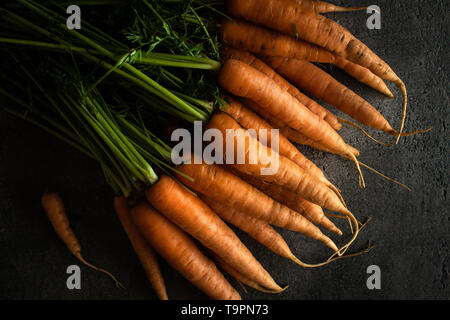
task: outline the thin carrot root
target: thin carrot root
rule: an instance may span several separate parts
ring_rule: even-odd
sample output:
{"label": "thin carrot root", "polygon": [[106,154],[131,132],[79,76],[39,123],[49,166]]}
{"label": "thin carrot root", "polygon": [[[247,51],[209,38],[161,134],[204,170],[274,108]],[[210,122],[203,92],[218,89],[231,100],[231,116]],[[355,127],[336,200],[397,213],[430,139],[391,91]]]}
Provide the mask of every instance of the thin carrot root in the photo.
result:
{"label": "thin carrot root", "polygon": [[359,251],[349,254],[342,254],[341,256],[335,257],[336,253],[331,256],[327,261],[321,263],[315,264],[307,264],[303,262],[293,255],[290,259],[295,263],[303,267],[308,268],[315,268],[323,266],[333,262],[344,258],[348,258],[357,256],[370,252],[376,245],[377,244],[372,244],[369,240],[369,243],[367,247]]}
{"label": "thin carrot root", "polygon": [[346,244],[342,247],[340,248],[339,253],[341,254],[335,253],[333,253],[328,260],[329,261],[333,259],[336,255],[340,256],[344,255],[346,251],[347,251],[351,244],[356,238],[355,234],[357,235],[372,219],[370,216],[366,221],[365,223],[361,224],[360,222],[356,220],[356,231],[353,238]]}
{"label": "thin carrot root", "polygon": [[[366,164],[363,163],[359,161],[358,161],[361,167],[362,166],[376,174],[385,179],[402,187],[408,190],[408,191],[412,191],[412,189],[408,186],[400,182],[385,175],[371,167]],[[344,156],[344,158],[351,160],[348,156]]]}
{"label": "thin carrot root", "polygon": [[370,252],[375,246],[376,248],[376,244],[372,244],[369,240],[369,243],[367,247],[366,248],[356,252],[349,254],[344,254],[340,256],[331,258],[328,260],[327,261],[328,263],[339,260],[344,258],[348,258],[357,256]]}
{"label": "thin carrot root", "polygon": [[339,189],[333,185],[331,184],[327,185],[338,197],[346,209],[347,207],[347,206],[344,199],[341,194]]}
{"label": "thin carrot root", "polygon": [[360,227],[360,232],[366,225],[367,227],[367,225],[372,219],[372,217],[369,217],[364,223],[358,222],[361,224]]}
{"label": "thin carrot root", "polygon": [[352,223],[352,222],[347,216],[347,220],[349,224],[349,229],[350,227],[351,234],[354,234]]}
{"label": "thin carrot root", "polygon": [[354,127],[359,130],[370,139],[376,143],[387,147],[391,147],[394,145],[392,144],[388,144],[384,142],[380,141],[376,139],[372,136],[365,130],[359,125],[351,121],[350,121],[338,116],[335,117],[340,121],[340,122]]}
{"label": "thin carrot root", "polygon": [[353,235],[351,239],[340,249],[331,256],[335,255],[342,256],[350,246],[356,239],[359,233],[359,222],[352,213],[348,210],[342,210],[341,214],[342,213],[349,217],[349,219],[355,227],[354,232],[352,228],[352,233]]}
{"label": "thin carrot root", "polygon": [[[340,122],[354,127],[359,130],[370,139],[376,143],[387,147],[391,147],[395,145],[394,144],[390,144],[377,140],[359,125],[351,121],[350,121],[338,116],[336,116],[336,117],[339,121]],[[412,136],[413,135],[426,133],[432,130],[432,126],[429,127],[429,128],[421,130],[417,130],[412,132],[402,133],[400,135],[402,137]],[[399,135],[399,132],[395,130],[390,131],[386,133],[394,135]]]}
{"label": "thin carrot root", "polygon": [[[403,133],[399,134],[403,137],[411,136],[413,135],[426,133],[432,130],[433,127],[431,125],[430,127],[426,129],[413,131],[413,132]],[[394,130],[390,132],[388,134],[397,135],[400,133]]]}
{"label": "thin carrot root", "polygon": [[406,87],[402,80],[398,79],[399,80],[394,82],[401,91],[403,95],[403,102],[402,115],[400,128],[397,134],[397,136],[395,144],[398,144],[400,139],[401,138],[405,123],[407,110],[407,92]]}
{"label": "thin carrot root", "polygon": [[326,213],[325,215],[329,217],[332,217],[342,219],[348,219],[348,217],[343,215],[339,214]]}
{"label": "thin carrot root", "polygon": [[87,262],[81,255],[81,253],[75,254],[75,256],[85,265],[97,271],[104,273],[110,277],[115,283],[116,286],[123,289],[126,288],[116,279],[117,278],[108,271],[102,268],[97,267]]}
{"label": "thin carrot root", "polygon": [[87,262],[81,255],[81,247],[76,237],[71,228],[63,202],[61,198],[57,193],[51,192],[45,192],[42,197],[42,205],[55,231],[64,242],[68,248],[70,252],[84,264],[89,267],[97,271],[107,274],[115,283],[117,287],[125,288],[123,286],[111,273],[104,269],[95,266]]}
{"label": "thin carrot root", "polygon": [[354,162],[356,166],[356,169],[358,173],[360,181],[360,185],[363,189],[364,188],[366,187],[364,178],[362,172],[362,171],[360,167],[359,162],[356,157],[353,153],[349,152],[348,157],[349,155],[350,160]]}

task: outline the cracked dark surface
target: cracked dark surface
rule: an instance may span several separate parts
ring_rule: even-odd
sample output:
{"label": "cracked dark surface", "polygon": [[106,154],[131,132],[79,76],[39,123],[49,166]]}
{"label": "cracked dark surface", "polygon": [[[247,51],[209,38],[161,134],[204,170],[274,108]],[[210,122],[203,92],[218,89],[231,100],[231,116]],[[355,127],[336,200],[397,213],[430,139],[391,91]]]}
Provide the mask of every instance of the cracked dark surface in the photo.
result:
{"label": "cracked dark surface", "polygon": [[[365,23],[368,15],[364,12],[343,13],[328,15],[345,26],[391,65],[408,87],[409,107],[406,130],[411,131],[433,125],[431,133],[401,139],[400,144],[392,149],[376,145],[351,128],[343,127],[341,135],[361,152],[360,160],[414,188],[409,192],[376,176],[365,170],[367,189],[361,190],[352,164],[335,156],[305,148],[301,149],[309,158],[319,165],[342,192],[351,210],[363,221],[369,216],[374,218],[362,233],[352,250],[365,247],[369,239],[379,245],[369,253],[313,270],[303,269],[273,254],[242,233],[237,233],[281,285],[290,285],[282,295],[268,295],[249,290],[243,297],[249,299],[450,299],[449,266],[450,246],[450,216],[448,195],[449,169],[448,127],[449,115],[449,61],[448,38],[450,24],[446,1],[397,0],[393,1],[378,1],[382,15],[382,30],[367,30]],[[45,133],[2,112],[0,116],[0,299],[151,299],[155,297],[112,209],[112,195],[95,163]],[[66,290],[66,267],[72,264],[78,264],[52,230],[40,207],[40,196],[46,189],[61,192],[69,213],[73,229],[80,239],[86,259],[111,271],[126,286],[125,290],[116,289],[110,278],[82,266],[82,290]],[[388,85],[397,97],[391,100],[358,83],[339,71],[333,69],[332,74],[376,106],[395,127],[399,126],[401,94],[393,85]],[[307,262],[319,261],[330,253],[324,246],[292,232],[281,231],[294,253]],[[201,299],[206,297],[163,262],[162,267],[167,284],[169,297],[173,299]],[[381,268],[381,290],[368,290],[366,286],[366,268],[374,264]],[[367,4],[358,0],[334,2],[347,6]],[[349,231],[345,222],[338,222],[348,237]],[[376,137],[385,140],[392,138],[376,133]]]}

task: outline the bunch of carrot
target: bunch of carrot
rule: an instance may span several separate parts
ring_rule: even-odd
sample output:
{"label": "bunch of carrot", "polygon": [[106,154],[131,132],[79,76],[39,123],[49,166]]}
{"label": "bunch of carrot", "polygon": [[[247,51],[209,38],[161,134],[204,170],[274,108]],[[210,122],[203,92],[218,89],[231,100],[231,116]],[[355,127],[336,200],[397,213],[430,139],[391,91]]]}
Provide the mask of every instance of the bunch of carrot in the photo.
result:
{"label": "bunch of carrot", "polygon": [[[106,35],[92,36],[96,29],[89,27],[87,33],[71,31],[69,41],[61,35],[49,32],[4,9],[5,16],[12,21],[26,23],[40,37],[47,37],[49,42],[0,38],[1,42],[16,45],[28,45],[79,54],[87,62],[105,68],[109,71],[98,81],[81,85],[81,89],[65,98],[44,89],[29,72],[24,70],[41,95],[42,108],[27,108],[27,102],[2,93],[39,116],[45,123],[33,121],[99,162],[116,195],[113,206],[158,298],[164,299],[168,297],[154,250],[186,278],[213,299],[241,299],[240,294],[232,287],[219,268],[246,285],[265,292],[278,293],[284,290],[271,276],[232,230],[230,224],[247,233],[271,251],[304,267],[318,267],[347,256],[346,252],[357,237],[362,225],[348,208],[338,188],[331,183],[322,171],[293,145],[292,141],[346,157],[355,163],[363,187],[364,179],[357,158],[359,151],[345,142],[337,132],[344,121],[306,95],[301,90],[336,107],[363,124],[401,138],[406,114],[406,87],[390,67],[345,29],[321,14],[330,12],[358,10],[362,8],[341,8],[322,1],[278,0],[227,0],[227,17],[221,21],[219,31],[221,63],[204,57],[150,52],[132,60],[137,53]],[[112,74],[140,89],[132,92],[152,109],[168,109],[171,115],[191,122],[199,120],[221,133],[224,158],[235,160],[230,165],[186,163],[176,166],[172,162],[172,149],[146,127],[140,113],[130,114],[123,100],[119,112],[102,97],[99,83]],[[383,80],[393,81],[402,91],[404,98],[402,123],[399,130],[394,130],[386,119],[365,100],[313,64],[313,62],[334,64],[362,82],[387,95],[393,96]],[[144,68],[133,67],[134,63],[169,68],[187,68],[217,71],[217,83],[227,92],[216,99],[221,101],[219,110],[212,114],[211,105],[200,99],[177,92],[183,81],[167,70],[161,69],[161,78],[175,87],[169,89],[152,79]],[[328,260],[315,264],[303,262],[294,255],[285,241],[272,225],[301,233],[322,242],[334,251]],[[44,207],[56,230],[66,230],[59,235],[69,237],[66,243],[76,243],[68,225],[67,217],[61,219],[62,204],[51,197],[43,197]],[[336,216],[349,220],[353,233],[351,239],[341,247],[321,231],[320,226],[340,236],[342,232],[329,218],[324,209],[336,212]],[[194,21],[206,35],[211,48],[219,48],[208,31],[205,22],[189,4],[189,14],[181,18]],[[155,9],[153,2],[144,0],[144,4],[154,13],[169,38],[179,41],[178,35]],[[28,8],[43,16],[51,15],[59,23],[62,17],[32,0],[19,0]],[[30,118],[8,106],[6,110],[31,122]],[[228,130],[235,132],[232,148],[228,148]],[[274,166],[278,169],[268,174],[261,174]],[[80,258],[77,247],[70,249]]]}
{"label": "bunch of carrot", "polygon": [[[244,3],[237,1],[227,1],[228,13],[233,16],[233,20],[224,19],[221,24],[220,36],[223,42],[234,48],[253,53],[263,60],[285,78],[300,89],[317,98],[336,107],[364,125],[377,129],[396,136],[398,141],[403,131],[406,114],[407,96],[406,88],[403,82],[387,64],[346,29],[320,13],[341,11],[339,7],[329,6],[325,2],[311,1],[279,0],[251,0]],[[404,97],[402,121],[399,130],[394,130],[386,119],[372,106],[365,100],[313,64],[312,62],[333,64],[347,72],[358,80],[391,97],[393,96],[383,80],[392,81],[400,88]],[[335,129],[339,129],[340,125],[336,118],[315,105],[308,108],[310,103],[308,98],[294,94],[302,105],[306,106],[309,110],[328,122]]]}

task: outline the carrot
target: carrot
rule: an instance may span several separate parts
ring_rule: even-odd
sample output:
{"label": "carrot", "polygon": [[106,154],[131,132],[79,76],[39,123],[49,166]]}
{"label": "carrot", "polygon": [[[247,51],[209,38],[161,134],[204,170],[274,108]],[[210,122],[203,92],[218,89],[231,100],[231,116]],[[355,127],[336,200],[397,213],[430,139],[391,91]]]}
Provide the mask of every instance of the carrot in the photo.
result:
{"label": "carrot", "polygon": [[206,197],[202,197],[203,201],[224,220],[232,224],[249,235],[263,245],[273,252],[283,257],[291,260],[297,263],[298,259],[294,256],[286,242],[278,232],[272,227],[268,223],[241,212],[224,204],[208,198]]}
{"label": "carrot", "polygon": [[295,193],[281,186],[266,182],[256,177],[242,173],[235,169],[230,168],[231,172],[237,175],[247,182],[265,193],[274,199],[301,214],[312,222],[318,224],[339,235],[342,235],[342,231],[337,228],[325,215],[321,207],[310,202],[300,197]]}
{"label": "carrot", "polygon": [[[244,284],[257,290],[266,293],[280,293],[269,290],[265,289],[253,280],[249,279],[241,274],[232,267],[216,254],[215,253],[210,251],[209,253],[218,266],[221,268],[240,283]],[[246,289],[243,286],[244,290]]]}
{"label": "carrot", "polygon": [[[307,145],[313,148],[327,152],[332,153],[336,153],[327,148],[321,144],[307,137],[301,133],[289,127],[285,124],[279,120],[275,118],[268,112],[262,108],[252,101],[244,98],[244,104],[256,113],[258,113],[271,127],[280,129],[280,134],[291,140],[296,143],[303,145]],[[347,144],[347,146],[352,153],[356,156],[360,155],[359,151],[353,147]]]}
{"label": "carrot", "polygon": [[315,265],[307,264],[301,261],[294,255],[281,235],[272,227],[267,223],[261,220],[252,217],[244,213],[238,211],[224,204],[205,197],[201,198],[224,220],[234,225],[238,228],[247,233],[253,238],[276,254],[288,259],[303,267],[315,267]]}
{"label": "carrot", "polygon": [[305,12],[295,1],[287,0],[249,0],[244,2],[237,0],[229,0],[227,3],[228,12],[232,15],[260,25],[266,26],[270,28],[322,47],[335,54],[343,57],[368,69],[380,77],[385,80],[392,81],[401,91],[403,95],[403,102],[402,119],[396,142],[397,144],[403,130],[406,116],[407,100],[407,92],[406,87],[402,80],[398,77],[388,64],[380,58],[346,29],[334,21],[314,12]]}
{"label": "carrot", "polygon": [[151,284],[160,300],[168,300],[168,297],[165,285],[157,259],[157,257],[153,249],[148,244],[139,232],[130,217],[130,209],[126,199],[122,197],[116,197],[114,200],[114,209],[131,243],[133,248],[141,263]]}
{"label": "carrot", "polygon": [[142,202],[131,209],[131,216],[134,223],[148,243],[175,269],[187,279],[211,298],[221,300],[240,300],[241,298],[239,294],[228,282],[217,268],[214,263],[203,254],[191,238],[186,233],[155,210],[145,202]]}
{"label": "carrot", "polygon": [[307,11],[311,11],[319,13],[345,12],[354,11],[358,11],[367,9],[367,7],[344,7],[335,5],[324,1],[306,0],[292,0],[295,1],[303,10]]}
{"label": "carrot", "polygon": [[[266,144],[269,148],[272,143],[272,139],[271,130],[274,128],[252,111],[244,107],[241,103],[234,99],[227,97],[226,99],[229,103],[221,107],[221,110],[229,115],[242,126],[247,129],[254,129],[259,138],[259,130],[267,130],[267,140]],[[326,178],[322,171],[312,162],[303,155],[298,150],[287,138],[282,135],[278,135],[278,153],[288,158],[294,162],[300,167],[307,171],[321,180],[328,185],[331,184]]]}
{"label": "carrot", "polygon": [[[261,129],[266,130],[266,146],[272,148],[272,127],[257,115],[250,110],[244,107],[238,102],[230,98],[226,99],[232,103],[222,107],[223,111],[228,114],[243,127],[247,129],[253,129],[256,131],[256,135],[259,139],[259,133]],[[286,137],[278,133],[278,153],[283,156],[284,156],[295,163],[310,174],[316,177],[336,193],[343,203],[344,201],[338,189],[328,180],[320,169],[302,154],[298,150]]]}
{"label": "carrot", "polygon": [[[349,213],[336,193],[316,177],[311,175],[303,169],[287,158],[279,154],[267,156],[263,156],[273,153],[270,148],[263,145],[256,139],[250,136],[247,130],[243,130],[234,119],[223,113],[218,113],[211,118],[208,127],[218,129],[222,134],[224,138],[224,148],[227,153],[230,148],[228,144],[230,139],[227,139],[227,130],[232,130],[235,134],[233,137],[235,161],[230,165],[243,173],[255,176],[267,182],[283,186],[296,193],[301,197],[309,201],[319,205],[327,209],[345,214]],[[243,164],[236,160],[238,152],[244,153],[245,159]],[[274,168],[270,174],[261,174],[263,168]],[[253,151],[259,155],[255,159],[251,159],[251,154]]]}
{"label": "carrot", "polygon": [[330,63],[334,61],[334,55],[320,47],[278,33],[262,27],[258,26],[239,20],[235,20],[231,21],[224,18],[220,24],[219,35],[220,39],[226,44],[232,47],[258,54],[264,54],[274,56],[284,56],[292,58],[303,59],[316,62]]}
{"label": "carrot", "polygon": [[359,81],[376,90],[384,94],[390,98],[393,98],[394,96],[383,80],[383,79],[373,73],[368,69],[346,59],[341,57],[337,56],[333,64],[339,68],[343,70],[353,77]]}
{"label": "carrot", "polygon": [[[266,293],[280,293],[278,292],[274,292],[263,288],[258,284],[251,280],[243,276],[229,265],[222,259],[218,256],[212,252],[210,252],[211,257],[216,261],[217,265],[234,278],[239,282],[244,284],[257,290]],[[330,257],[327,261],[320,263],[312,265],[310,264],[306,264],[300,261],[297,261],[304,267],[313,268],[320,267],[341,259],[346,258],[354,257],[368,252],[376,246],[370,243],[369,242],[369,246],[357,252],[336,257]],[[287,289],[287,285],[283,290]]]}
{"label": "carrot", "polygon": [[[307,145],[313,148],[326,152],[333,153],[333,152],[319,143],[314,141],[300,133],[288,127],[272,118],[273,123],[266,121],[269,125],[280,130],[280,136],[282,135],[286,137],[296,143],[303,145]],[[366,168],[374,173],[387,180],[394,183],[399,185],[410,191],[412,190],[404,184],[399,182],[394,179],[390,178],[371,167],[359,161],[358,160],[359,165]],[[263,117],[271,117],[266,114],[255,103],[247,101],[246,102],[247,107],[248,106],[252,105],[254,110],[259,110],[259,114],[260,112]],[[359,156],[360,152],[355,148],[350,145],[347,145],[350,150],[355,156]],[[412,134],[423,133],[427,132],[432,129],[428,127],[428,129],[420,131],[413,132],[407,134]],[[349,160],[353,160],[348,156],[342,156]],[[374,139],[368,133],[364,133],[372,139]],[[345,119],[339,121],[347,122]],[[407,133],[402,133],[403,136]],[[361,127],[360,130],[364,131]],[[351,124],[354,126],[356,124]],[[376,141],[378,143],[382,142]]]}
{"label": "carrot", "polygon": [[[312,140],[299,132],[286,126],[282,126],[279,131],[289,139],[296,143],[309,146],[316,149],[331,153],[336,153],[317,142]],[[360,154],[359,150],[358,150],[350,145],[347,144],[347,145],[349,149],[355,156],[359,156]],[[349,158],[347,159],[351,160],[353,159]]]}
{"label": "carrot", "polygon": [[304,90],[311,95],[335,107],[344,112],[359,122],[365,125],[385,132],[391,134],[396,134],[387,120],[372,105],[320,68],[306,61],[276,57],[266,57],[267,63],[298,87]]}
{"label": "carrot", "polygon": [[[233,59],[240,60],[252,66],[267,75],[287,90],[314,113],[329,122],[331,126],[337,130],[341,129],[341,125],[334,115],[329,111],[316,102],[305,95],[279,75],[268,66],[265,63],[248,52],[226,46],[222,50],[222,59]],[[333,55],[333,58],[329,62],[340,68],[359,81],[392,98],[393,94],[392,93],[381,78],[371,72],[370,70],[339,56]],[[273,54],[263,55],[265,54],[258,54],[264,61],[267,56],[273,56]],[[300,46],[305,45],[305,42],[301,42],[297,41],[297,45]],[[279,56],[285,56],[285,53],[279,52]],[[308,44],[306,50],[312,45]]]}
{"label": "carrot", "polygon": [[180,227],[202,243],[206,247],[213,251],[221,257],[234,268],[248,278],[271,290],[278,291],[282,290],[246,247],[226,224],[205,204],[198,198],[174,180],[166,176],[162,176],[159,181],[146,191],[146,198],[156,209]]}
{"label": "carrot", "polygon": [[285,91],[271,79],[252,67],[238,60],[230,59],[223,64],[218,80],[219,84],[225,89],[235,95],[249,99],[253,101],[275,117],[286,124],[312,139],[322,144],[326,147],[334,152],[352,157],[364,186],[364,182],[359,165],[355,157],[346,144],[335,130],[324,121],[315,115],[295,98]]}
{"label": "carrot", "polygon": [[179,171],[195,180],[193,181],[178,174],[178,178],[192,189],[216,201],[221,202],[235,209],[279,227],[302,233],[314,239],[321,241],[331,248],[336,251],[337,248],[333,241],[324,235],[320,230],[301,215],[293,210],[275,201],[264,193],[253,187],[235,175],[223,168],[217,165],[195,164],[185,164],[177,168]]}
{"label": "carrot", "polygon": [[222,49],[221,56],[224,59],[235,59],[246,63],[265,74],[267,76],[275,81],[281,87],[286,90],[295,97],[309,109],[318,116],[328,122],[333,128],[337,130],[341,129],[342,125],[339,121],[336,116],[316,102],[301,92],[294,86],[287,81],[261,60],[248,52],[232,48],[226,46]]}
{"label": "carrot", "polygon": [[99,268],[87,262],[81,254],[81,247],[77,239],[70,226],[66,211],[61,197],[57,193],[47,192],[42,195],[42,205],[45,212],[54,229],[58,235],[64,242],[72,254],[81,262],[85,265],[97,271],[107,274],[115,283],[117,287],[123,287],[121,283],[109,272],[105,269]]}

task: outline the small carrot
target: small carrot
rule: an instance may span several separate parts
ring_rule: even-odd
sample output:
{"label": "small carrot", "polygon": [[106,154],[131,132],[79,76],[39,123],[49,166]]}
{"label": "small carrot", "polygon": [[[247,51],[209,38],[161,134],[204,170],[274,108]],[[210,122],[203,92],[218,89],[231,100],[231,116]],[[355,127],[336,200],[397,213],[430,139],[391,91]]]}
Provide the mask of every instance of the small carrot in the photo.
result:
{"label": "small carrot", "polygon": [[[210,251],[209,253],[210,255],[219,267],[221,268],[236,280],[240,283],[244,284],[259,291],[266,293],[280,293],[269,290],[265,289],[259,285],[259,284],[252,280],[244,276],[237,271],[216,254],[214,252]],[[246,289],[243,286],[244,290]]]}
{"label": "small carrot", "polygon": [[195,164],[185,164],[177,168],[181,172],[194,180],[188,179],[184,176],[178,175],[179,179],[193,190],[206,196],[216,201],[221,202],[235,209],[279,227],[302,233],[314,239],[321,241],[331,248],[336,252],[337,248],[333,241],[323,234],[320,230],[301,215],[293,210],[277,202],[262,192],[247,183],[227,170],[217,165]]}
{"label": "small carrot", "polygon": [[[263,145],[256,139],[249,134],[247,130],[243,130],[236,121],[227,115],[218,113],[214,115],[210,120],[208,127],[218,129],[224,138],[223,145],[227,145],[224,149],[229,153],[230,148],[228,136],[228,130],[232,130],[234,142],[234,162],[230,165],[243,173],[258,177],[267,182],[283,186],[292,191],[297,193],[299,196],[324,208],[338,212],[348,217],[351,222],[355,224],[356,230],[354,236],[349,243],[351,244],[356,238],[359,226],[357,221],[353,214],[346,208],[345,204],[338,194],[328,187],[318,179],[310,175],[290,160],[278,154],[267,156],[271,150]],[[244,161],[241,162],[236,159],[238,152],[244,155]],[[262,158],[251,158],[252,150],[257,150],[256,154]],[[268,174],[262,174],[263,170],[269,168],[273,171]]]}
{"label": "small carrot", "polygon": [[[248,52],[226,46],[223,47],[221,53],[222,59],[234,59],[242,61],[252,66],[265,74],[274,80],[281,86],[286,88],[292,95],[296,97],[313,112],[330,123],[331,126],[337,130],[342,127],[332,113],[304,94],[292,85],[262,61]],[[357,80],[378,91],[391,98],[394,96],[383,80],[383,79],[373,73],[368,69],[339,56],[333,55],[329,62],[334,65],[343,70]],[[259,53],[257,56],[266,61],[269,56],[290,58],[291,55],[276,51],[277,55],[271,54],[265,54]],[[305,51],[309,49],[312,45],[297,41],[297,46],[301,46],[306,45]]]}
{"label": "small carrot", "polygon": [[238,60],[230,59],[223,64],[218,80],[219,84],[225,89],[235,95],[252,100],[268,112],[281,121],[305,135],[337,153],[350,156],[353,160],[358,171],[362,185],[366,185],[356,158],[338,133],[327,123],[314,114],[289,93],[285,91],[271,79],[256,69]]}
{"label": "small carrot", "polygon": [[[259,242],[267,247],[275,253],[285,258],[289,259],[300,266],[308,268],[314,268],[322,266],[342,258],[357,255],[365,252],[367,250],[364,250],[355,254],[333,258],[334,254],[327,260],[323,262],[315,264],[311,264],[305,263],[297,258],[292,252],[287,244],[278,232],[277,232],[268,224],[260,220],[252,218],[225,205],[216,201],[210,199],[206,199],[208,205],[224,219],[250,235]],[[250,280],[240,274],[229,265],[223,265],[224,261],[217,260],[213,253],[213,257],[216,261],[222,267],[234,277],[240,281],[260,291],[260,286],[253,286],[254,282],[246,283]],[[348,248],[348,245],[344,245],[343,249]]]}
{"label": "small carrot", "polygon": [[157,257],[153,249],[148,244],[139,232],[130,217],[130,209],[126,199],[122,197],[116,197],[114,200],[114,209],[131,243],[133,248],[141,263],[151,284],[160,300],[168,300],[168,297],[165,285],[157,259]]}
{"label": "small carrot", "polygon": [[[228,114],[243,127],[247,129],[252,129],[256,131],[256,136],[260,139],[260,130],[265,130],[266,134],[265,135],[266,140],[265,145],[270,148],[272,148],[272,131],[274,128],[250,110],[246,108],[241,104],[233,99],[228,97],[225,100],[229,101],[229,104],[222,106],[223,112]],[[277,152],[281,155],[284,156],[312,175],[316,177],[336,193],[343,203],[343,200],[338,189],[327,179],[322,171],[313,163],[308,159],[283,135],[278,133],[278,148]]]}
{"label": "small carrot", "polygon": [[150,204],[172,221],[199,241],[206,247],[213,251],[221,257],[229,264],[243,275],[256,282],[268,289],[278,291],[282,290],[246,247],[229,227],[202,201],[173,179],[163,175],[159,180],[146,191],[146,197]]}
{"label": "small carrot", "polygon": [[385,80],[393,82],[401,91],[403,95],[403,103],[401,124],[397,137],[396,142],[397,144],[403,131],[406,116],[407,104],[407,92],[405,84],[391,68],[388,64],[379,57],[345,28],[332,20],[317,13],[313,12],[305,12],[295,1],[287,0],[248,0],[244,2],[237,0],[229,0],[227,3],[228,12],[233,16],[239,18],[273,29],[285,34],[319,46],[333,53],[360,65],[368,69],[375,74]]}
{"label": "small carrot", "polygon": [[[265,119],[269,125],[280,130],[280,134],[281,134],[290,140],[294,142],[302,145],[306,145],[319,150],[331,153],[340,154],[327,148],[322,144],[307,137],[303,134],[289,127],[284,123],[278,119],[274,118],[271,114],[264,109],[260,107],[252,101],[244,98],[244,104]],[[346,145],[352,153],[356,156],[360,156],[360,152],[349,144]]]}
{"label": "small carrot", "polygon": [[372,105],[320,68],[308,62],[294,59],[288,59],[276,57],[267,57],[266,62],[295,85],[315,97],[335,107],[344,112],[364,125],[383,131],[389,134],[396,135],[397,133],[379,111],[375,109]]}
{"label": "small carrot", "polygon": [[285,90],[287,90],[291,95],[295,97],[315,114],[329,123],[334,129],[339,130],[341,129],[342,125],[334,114],[304,94],[282,77],[269,66],[255,56],[248,52],[224,46],[222,49],[221,56],[224,59],[233,59],[242,61],[260,71],[273,80]]}
{"label": "small carrot", "polygon": [[273,252],[285,258],[296,261],[297,259],[292,253],[287,244],[280,234],[272,227],[268,223],[241,212],[224,204],[208,198],[206,197],[202,197],[203,201],[224,220],[232,224],[249,235],[263,245]]}
{"label": "small carrot", "polygon": [[[287,158],[278,154],[273,154],[273,151],[260,143],[256,138],[252,137],[248,131],[243,129],[234,119],[223,113],[218,113],[211,118],[208,124],[208,128],[214,128],[219,130],[224,138],[223,143],[226,157],[229,150],[233,151],[230,147],[234,147],[234,160],[232,166],[243,173],[259,177],[263,180],[272,183],[283,186],[296,193],[301,197],[316,204],[327,209],[345,214],[349,214],[342,201],[334,191],[316,177],[310,174]],[[227,130],[233,130],[233,141],[227,137]],[[241,164],[237,159],[238,153],[243,154],[244,158]],[[272,168],[272,172],[262,175],[263,169]],[[252,158],[252,153],[254,149],[256,156]],[[228,145],[234,143],[234,146]]]}
{"label": "small carrot", "polygon": [[368,69],[357,64],[347,59],[337,56],[333,64],[346,72],[354,78],[372,88],[382,93],[390,98],[394,97],[393,93],[389,89],[383,79],[373,73]]}
{"label": "small carrot", "polygon": [[155,210],[146,202],[142,202],[131,209],[131,216],[134,223],[148,243],[175,269],[187,279],[211,298],[219,300],[240,300],[241,298],[239,294],[229,283],[211,260],[206,257],[200,250],[191,238],[186,233]]}
{"label": "small carrot", "polygon": [[64,242],[67,246],[70,252],[81,262],[85,265],[97,271],[107,274],[115,283],[117,287],[123,287],[122,285],[111,273],[104,269],[94,266],[86,261],[81,254],[81,247],[78,241],[70,226],[66,211],[62,199],[57,193],[51,192],[45,192],[42,197],[42,205],[45,212],[54,229],[58,235]]}
{"label": "small carrot", "polygon": [[238,172],[236,169],[230,168],[231,171],[255,187],[267,194],[275,200],[300,213],[312,222],[322,226],[339,235],[342,235],[342,231],[337,228],[334,223],[329,220],[324,213],[321,207],[310,202],[298,196],[296,193],[292,192],[281,186],[265,182],[259,178]]}
{"label": "small carrot", "polygon": [[[267,134],[266,139],[266,146],[270,147],[272,143],[272,131],[274,128],[261,118],[257,114],[246,108],[237,100],[226,96],[225,100],[230,102],[220,108],[221,110],[229,115],[243,127],[247,129],[254,129],[258,138],[260,130],[266,130]],[[331,185],[331,184],[326,178],[323,172],[312,162],[303,155],[298,150],[287,138],[280,134],[278,136],[278,153],[290,159],[302,168],[323,181],[325,183]]]}
{"label": "small carrot", "polygon": [[206,203],[222,218],[248,234],[260,243],[278,255],[282,257],[286,258],[303,267],[313,267],[313,265],[307,264],[299,260],[292,252],[288,245],[280,234],[272,227],[267,223],[261,220],[252,217],[223,204],[208,198],[203,198]]}
{"label": "small carrot", "polygon": [[302,59],[315,62],[332,63],[334,60],[334,55],[321,47],[299,40],[294,39],[290,37],[273,31],[241,20],[235,19],[231,21],[227,19],[223,19],[220,24],[219,35],[220,39],[226,44],[235,48],[251,52],[255,54],[264,54],[272,56],[283,56],[291,58]]}

